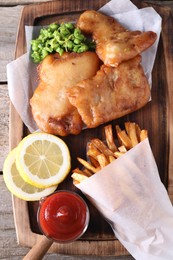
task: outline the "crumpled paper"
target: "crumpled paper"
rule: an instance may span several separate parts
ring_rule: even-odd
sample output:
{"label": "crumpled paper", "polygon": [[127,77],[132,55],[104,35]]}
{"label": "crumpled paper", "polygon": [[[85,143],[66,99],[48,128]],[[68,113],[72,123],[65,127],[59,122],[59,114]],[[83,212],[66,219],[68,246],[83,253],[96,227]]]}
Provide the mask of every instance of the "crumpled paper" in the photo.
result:
{"label": "crumpled paper", "polygon": [[160,179],[158,171],[150,146],[148,139],[146,139],[117,159],[89,178],[76,185],[86,196],[105,218],[111,226],[115,235],[119,240],[135,259],[144,260],[169,260],[173,259],[173,208],[165,188]]}
{"label": "crumpled paper", "polygon": [[[30,47],[30,40],[33,34],[36,37],[39,28],[26,26],[27,53],[7,65],[7,69],[8,87],[10,99],[25,125],[27,126],[30,132],[36,131],[37,127],[32,115],[30,106],[29,102],[38,83],[36,68],[36,66],[30,59],[29,53]],[[153,31],[157,33],[157,39],[154,45],[142,54],[142,64],[146,75],[148,79],[151,85],[151,75],[154,62],[157,50],[158,43],[161,29],[161,18],[155,10],[151,7],[145,8],[139,10],[131,1],[127,0],[112,0],[100,9],[100,11],[115,18],[116,19],[129,30]]]}
{"label": "crumpled paper", "polygon": [[[149,260],[147,259],[158,260],[164,259],[173,260],[173,209],[166,190],[161,182],[158,171],[148,140],[148,138],[133,148],[125,154],[88,179],[77,185],[77,186],[89,199],[101,213],[111,226],[116,236],[134,258],[141,260]],[[151,85],[151,75],[157,49],[161,28],[161,18],[153,8],[146,8],[138,10],[136,6],[129,0],[112,0],[99,10],[115,18],[126,27],[131,30],[139,30],[144,31],[151,30],[157,33],[158,37],[154,45],[142,54],[142,64],[147,77]],[[16,60],[7,65],[7,71],[9,94],[11,101],[25,124],[31,132],[38,130],[32,116],[29,101],[37,84],[38,84],[36,70],[36,65],[31,62],[29,58],[29,44],[28,46],[28,52]],[[26,28],[28,44],[32,33],[32,28]]]}

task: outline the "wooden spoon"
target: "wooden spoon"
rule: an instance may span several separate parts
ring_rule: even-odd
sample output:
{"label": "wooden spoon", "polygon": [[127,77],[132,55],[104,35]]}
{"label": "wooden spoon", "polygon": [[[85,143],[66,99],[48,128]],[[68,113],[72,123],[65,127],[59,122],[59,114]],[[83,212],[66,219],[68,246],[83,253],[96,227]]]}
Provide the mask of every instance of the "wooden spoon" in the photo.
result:
{"label": "wooden spoon", "polygon": [[41,260],[44,256],[48,250],[51,246],[53,242],[53,240],[48,239],[45,235],[41,236],[37,242],[31,249],[23,259],[24,260]]}

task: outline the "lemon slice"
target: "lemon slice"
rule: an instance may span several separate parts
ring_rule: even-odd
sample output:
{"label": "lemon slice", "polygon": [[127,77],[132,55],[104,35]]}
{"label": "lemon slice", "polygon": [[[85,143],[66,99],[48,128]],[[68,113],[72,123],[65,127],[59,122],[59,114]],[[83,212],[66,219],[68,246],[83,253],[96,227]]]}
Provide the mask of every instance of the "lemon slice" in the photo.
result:
{"label": "lemon slice", "polygon": [[57,186],[53,186],[45,189],[38,188],[31,185],[25,182],[20,175],[16,167],[15,161],[16,159],[17,148],[14,148],[8,155],[4,163],[3,171],[3,175],[5,183],[10,192],[12,193],[19,198],[28,201],[33,201],[40,200],[40,198],[48,195],[52,193],[56,190]]}
{"label": "lemon slice", "polygon": [[18,146],[16,157],[16,165],[19,172],[24,180],[30,184],[36,186],[40,188],[44,188],[59,184],[61,182],[65,179],[68,174],[70,170],[71,164],[69,149],[63,140],[53,135],[45,133],[34,133],[27,136],[22,140]]}

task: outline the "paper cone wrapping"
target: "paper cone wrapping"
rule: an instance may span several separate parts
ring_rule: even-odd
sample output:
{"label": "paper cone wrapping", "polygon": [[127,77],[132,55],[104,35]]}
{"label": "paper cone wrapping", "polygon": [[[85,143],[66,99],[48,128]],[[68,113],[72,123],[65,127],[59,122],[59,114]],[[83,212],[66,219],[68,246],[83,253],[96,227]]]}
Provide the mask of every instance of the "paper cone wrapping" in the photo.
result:
{"label": "paper cone wrapping", "polygon": [[[165,189],[160,180],[157,168],[147,139],[107,166],[102,170],[77,186],[91,201],[98,209],[111,225],[115,235],[133,256],[137,259],[169,259],[173,259],[173,213],[172,206]],[[38,33],[38,27],[26,27],[27,53],[7,65],[7,71],[9,94],[11,101],[25,124],[31,132],[36,131],[37,127],[33,119],[29,102],[38,83],[37,77],[36,66],[31,60],[29,55],[31,35]],[[157,39],[154,45],[142,54],[142,64],[146,75],[151,85],[151,75],[157,49],[161,28],[161,18],[153,8],[146,8],[138,10],[136,6],[129,0],[113,0],[100,9],[100,11],[113,17],[130,30],[153,31],[157,33]]]}
{"label": "paper cone wrapping", "polygon": [[80,189],[95,206],[108,222],[111,226],[115,235],[119,240],[131,254],[134,258],[139,260],[148,259],[173,259],[173,208],[165,188],[160,179],[158,171],[149,143],[148,139],[146,139],[123,155],[86,180],[75,186]]}
{"label": "paper cone wrapping", "polygon": [[[26,34],[27,48],[28,52],[19,58],[12,62],[7,65],[7,72],[9,95],[12,102],[24,123],[28,128],[32,132],[37,130],[37,127],[35,123],[31,112],[30,101],[34,91],[38,84],[38,80],[36,68],[36,65],[31,61],[29,52],[30,50],[30,41],[33,35],[35,39],[39,32],[40,27],[34,26],[36,27],[26,26],[25,30]],[[132,2],[128,0],[112,0],[107,4],[99,10],[104,13],[113,17],[128,29],[130,30],[153,31],[157,34],[157,39],[153,46],[147,50],[142,54],[142,64],[146,75],[151,85],[151,74],[157,50],[158,43],[161,29],[161,18],[156,11],[152,8],[145,8],[138,10],[136,6]]]}

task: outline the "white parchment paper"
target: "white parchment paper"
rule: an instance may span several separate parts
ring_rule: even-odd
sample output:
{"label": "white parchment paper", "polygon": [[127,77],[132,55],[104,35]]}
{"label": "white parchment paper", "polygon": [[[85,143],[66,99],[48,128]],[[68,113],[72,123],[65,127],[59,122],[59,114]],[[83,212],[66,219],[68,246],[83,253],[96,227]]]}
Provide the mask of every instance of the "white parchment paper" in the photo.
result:
{"label": "white parchment paper", "polygon": [[[11,100],[14,106],[21,117],[24,123],[28,128],[32,132],[37,130],[37,127],[32,116],[31,109],[29,102],[34,90],[37,86],[38,82],[36,70],[36,66],[30,59],[29,55],[30,45],[30,41],[34,35],[36,37],[38,33],[39,28],[35,27],[26,27],[25,30],[26,30],[27,48],[28,52],[19,58],[12,62],[7,65],[7,72],[9,95]],[[128,0],[112,0],[107,4],[100,9],[100,11],[115,18],[121,23],[128,29],[130,30],[153,31],[157,33],[157,39],[154,45],[142,54],[142,64],[146,75],[151,85],[151,75],[154,62],[157,50],[158,43],[160,35],[161,27],[161,18],[156,11],[152,8],[145,8],[138,10],[136,6],[132,2]]]}
{"label": "white parchment paper", "polygon": [[[173,260],[173,209],[166,190],[160,180],[157,167],[154,160],[148,140],[147,139],[139,144],[124,155],[112,163],[99,172],[77,186],[92,202],[109,222],[116,236],[120,241],[132,255],[136,259],[143,260]],[[26,27],[27,48],[28,52],[19,58],[7,65],[7,71],[9,95],[12,102],[25,124],[31,132],[38,129],[33,119],[29,102],[34,90],[38,84],[36,69],[36,65],[29,59],[29,43],[32,36],[38,28]],[[129,0],[113,0],[100,9],[100,11],[115,18],[126,27],[131,30],[152,31],[157,33],[157,40],[153,46],[142,54],[142,65],[151,85],[151,74],[157,50],[158,43],[161,30],[161,18],[153,8],[146,8],[138,10],[136,6]]]}
{"label": "white parchment paper", "polygon": [[76,186],[78,188],[84,193],[106,219],[109,223],[114,231],[115,235],[135,259],[144,260],[162,260],[173,259],[173,208],[165,188],[160,179],[158,171],[149,143],[148,139],[146,139],[130,150],[124,155],[117,159],[94,175]]}

